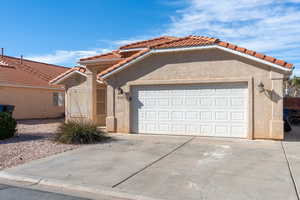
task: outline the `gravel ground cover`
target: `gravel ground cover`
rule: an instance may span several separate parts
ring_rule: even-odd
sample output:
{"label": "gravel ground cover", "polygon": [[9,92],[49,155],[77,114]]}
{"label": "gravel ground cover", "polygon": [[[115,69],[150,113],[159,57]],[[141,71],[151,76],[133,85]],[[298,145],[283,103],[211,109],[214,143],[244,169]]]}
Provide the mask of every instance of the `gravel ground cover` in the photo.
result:
{"label": "gravel ground cover", "polygon": [[33,160],[41,158],[63,152],[74,149],[79,147],[81,145],[76,145],[60,144],[53,141],[54,136],[60,123],[63,122],[63,119],[49,119],[47,120],[26,120],[18,122],[18,135],[12,138],[4,140],[0,140],[0,170],[6,168],[11,167]]}

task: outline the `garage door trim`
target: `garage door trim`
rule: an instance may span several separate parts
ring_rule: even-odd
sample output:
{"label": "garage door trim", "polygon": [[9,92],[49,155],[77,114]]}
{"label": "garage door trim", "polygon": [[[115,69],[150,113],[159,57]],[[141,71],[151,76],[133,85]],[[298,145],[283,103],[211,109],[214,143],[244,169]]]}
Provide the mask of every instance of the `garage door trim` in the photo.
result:
{"label": "garage door trim", "polygon": [[[211,84],[224,83],[228,84],[233,83],[231,84],[242,83],[247,83],[248,88],[248,129],[247,138],[249,139],[253,139],[253,77],[247,77],[245,78],[234,78],[226,79],[218,78],[197,80],[193,79],[187,80],[177,80],[179,79],[173,80],[142,80],[132,81],[127,83],[126,86],[125,90],[129,91],[131,95],[132,93],[132,88],[133,86],[154,85],[184,85],[189,84],[187,85],[204,84]],[[132,101],[129,100],[127,106],[125,105],[128,109],[125,110],[126,113],[128,117],[129,123],[128,132],[133,132],[133,114],[132,109],[133,111]]]}

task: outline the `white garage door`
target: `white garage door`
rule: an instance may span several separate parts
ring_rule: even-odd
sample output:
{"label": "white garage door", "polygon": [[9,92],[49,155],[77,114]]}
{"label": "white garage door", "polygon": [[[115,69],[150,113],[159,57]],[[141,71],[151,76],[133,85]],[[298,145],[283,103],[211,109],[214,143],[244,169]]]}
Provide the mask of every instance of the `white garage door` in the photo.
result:
{"label": "white garage door", "polygon": [[248,107],[248,93],[247,84],[213,84],[209,85],[176,85],[154,86],[136,86],[132,88],[132,131],[136,133],[166,134],[181,135],[195,135],[208,136],[231,137],[247,137],[248,117],[247,119]]}

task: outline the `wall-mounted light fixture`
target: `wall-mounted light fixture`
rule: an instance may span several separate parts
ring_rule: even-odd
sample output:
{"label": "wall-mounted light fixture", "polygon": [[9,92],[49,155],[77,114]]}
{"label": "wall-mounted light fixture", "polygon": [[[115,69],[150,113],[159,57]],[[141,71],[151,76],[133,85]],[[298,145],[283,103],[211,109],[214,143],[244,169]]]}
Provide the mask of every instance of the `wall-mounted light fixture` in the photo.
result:
{"label": "wall-mounted light fixture", "polygon": [[124,93],[123,89],[119,87],[118,90],[118,95],[122,95]]}
{"label": "wall-mounted light fixture", "polygon": [[260,93],[264,92],[265,91],[264,84],[260,81],[258,85],[257,86]]}

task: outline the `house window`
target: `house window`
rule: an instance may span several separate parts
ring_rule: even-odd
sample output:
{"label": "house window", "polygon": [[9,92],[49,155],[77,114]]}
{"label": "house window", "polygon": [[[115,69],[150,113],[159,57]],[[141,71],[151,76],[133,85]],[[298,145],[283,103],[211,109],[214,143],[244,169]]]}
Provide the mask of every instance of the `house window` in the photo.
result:
{"label": "house window", "polygon": [[64,106],[65,101],[64,94],[65,93],[60,92],[56,92],[54,93],[53,94],[53,105],[56,106]]}

